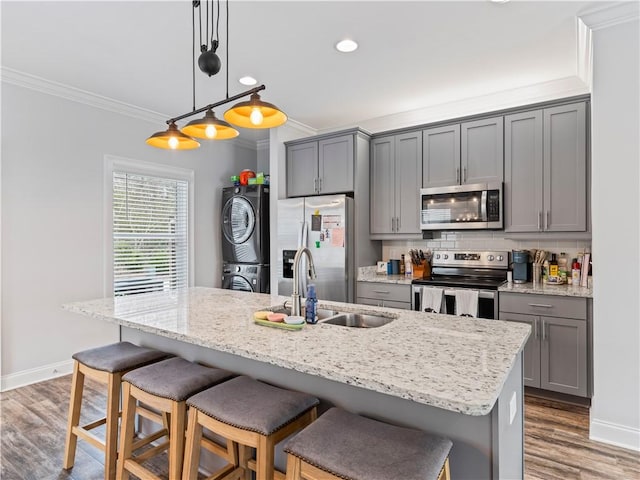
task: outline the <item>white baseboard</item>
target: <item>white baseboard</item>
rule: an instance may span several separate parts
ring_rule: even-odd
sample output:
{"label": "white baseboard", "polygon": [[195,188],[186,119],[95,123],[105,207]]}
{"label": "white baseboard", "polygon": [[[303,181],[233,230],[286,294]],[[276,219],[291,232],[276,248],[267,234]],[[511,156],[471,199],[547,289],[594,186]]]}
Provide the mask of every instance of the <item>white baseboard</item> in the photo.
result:
{"label": "white baseboard", "polygon": [[626,426],[598,420],[592,420],[590,423],[590,429],[589,438],[592,440],[613,445],[624,448],[636,451],[640,451],[640,429],[633,428]]}
{"label": "white baseboard", "polygon": [[73,360],[70,359],[65,361],[47,365],[2,376],[0,379],[0,391],[4,392],[10,390],[35,383],[73,373]]}

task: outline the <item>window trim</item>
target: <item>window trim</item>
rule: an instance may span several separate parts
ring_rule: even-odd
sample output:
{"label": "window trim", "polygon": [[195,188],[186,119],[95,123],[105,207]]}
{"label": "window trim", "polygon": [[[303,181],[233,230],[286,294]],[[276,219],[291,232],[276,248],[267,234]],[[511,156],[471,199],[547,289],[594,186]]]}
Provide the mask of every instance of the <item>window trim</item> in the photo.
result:
{"label": "window trim", "polygon": [[113,175],[114,171],[168,178],[188,182],[188,262],[188,286],[193,287],[195,275],[194,268],[194,250],[195,242],[194,237],[195,175],[193,170],[161,164],[110,155],[104,155],[104,162],[103,195],[104,199],[103,226],[103,270],[104,274],[103,297],[114,297],[113,284],[114,280],[113,267]]}

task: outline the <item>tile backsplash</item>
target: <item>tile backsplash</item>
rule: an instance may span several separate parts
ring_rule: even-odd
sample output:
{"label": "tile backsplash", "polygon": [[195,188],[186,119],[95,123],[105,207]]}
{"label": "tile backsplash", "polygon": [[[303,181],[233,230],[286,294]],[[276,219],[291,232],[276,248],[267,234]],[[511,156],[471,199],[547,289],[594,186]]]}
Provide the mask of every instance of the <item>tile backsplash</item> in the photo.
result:
{"label": "tile backsplash", "polygon": [[504,238],[503,232],[479,231],[471,231],[467,232],[434,232],[434,239],[428,240],[404,240],[382,241],[382,259],[387,260],[391,258],[400,258],[401,254],[405,254],[411,249],[429,249],[433,250],[440,249],[475,250],[501,250],[508,251],[522,249],[541,249],[558,254],[564,251],[569,259],[575,258],[579,252],[591,251],[591,240],[540,240],[526,239],[518,240]]}

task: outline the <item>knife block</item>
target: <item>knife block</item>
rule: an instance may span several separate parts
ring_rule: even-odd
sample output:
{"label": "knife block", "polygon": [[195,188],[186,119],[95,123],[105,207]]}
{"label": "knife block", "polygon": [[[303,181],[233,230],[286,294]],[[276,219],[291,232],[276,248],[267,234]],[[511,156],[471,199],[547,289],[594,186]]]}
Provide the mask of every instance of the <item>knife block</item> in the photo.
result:
{"label": "knife block", "polygon": [[428,279],[431,277],[431,267],[429,262],[425,260],[426,261],[422,261],[420,265],[413,265],[413,278],[417,278]]}

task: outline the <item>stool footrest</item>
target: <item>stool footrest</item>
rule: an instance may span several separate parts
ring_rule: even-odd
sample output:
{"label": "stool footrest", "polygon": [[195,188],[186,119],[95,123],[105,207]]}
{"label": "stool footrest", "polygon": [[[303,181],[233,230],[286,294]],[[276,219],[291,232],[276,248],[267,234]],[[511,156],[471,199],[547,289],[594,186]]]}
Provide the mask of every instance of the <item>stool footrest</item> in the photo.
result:
{"label": "stool footrest", "polygon": [[73,434],[80,438],[81,438],[89,443],[93,446],[105,452],[105,445],[103,440],[95,435],[89,431],[85,430],[82,426],[75,426],[72,430]]}
{"label": "stool footrest", "polygon": [[155,456],[168,449],[170,445],[170,441],[166,441],[161,444],[151,448],[140,454],[131,459],[138,463],[141,463]]}
{"label": "stool footrest", "polygon": [[126,459],[124,463],[125,467],[127,471],[141,478],[144,478],[150,480],[163,480],[162,478],[152,473],[140,465],[136,462],[130,459]]}
{"label": "stool footrest", "polygon": [[139,439],[132,444],[132,452],[162,437],[167,435],[166,430],[160,430],[152,434]]}
{"label": "stool footrest", "polygon": [[106,424],[106,416],[102,418],[95,421],[80,427],[86,431],[88,431],[100,426]]}

